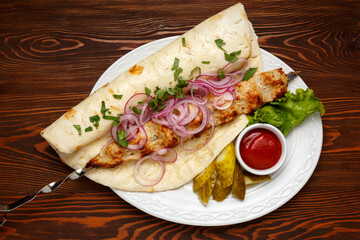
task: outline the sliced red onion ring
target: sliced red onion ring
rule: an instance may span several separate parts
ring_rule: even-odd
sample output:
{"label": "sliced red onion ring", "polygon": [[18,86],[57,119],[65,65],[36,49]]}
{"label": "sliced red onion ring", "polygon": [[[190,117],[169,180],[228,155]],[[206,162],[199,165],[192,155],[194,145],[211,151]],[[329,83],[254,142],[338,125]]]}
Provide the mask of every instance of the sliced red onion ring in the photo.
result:
{"label": "sliced red onion ring", "polygon": [[[202,105],[206,104],[208,100],[207,96],[210,91],[206,88],[202,86],[197,84],[193,84],[191,87],[191,91],[190,89],[192,99],[199,104]],[[204,99],[205,100],[201,101],[196,100],[199,99],[201,100],[202,97],[204,97]],[[195,95],[196,94],[198,95]]]}
{"label": "sliced red onion ring", "polygon": [[180,126],[176,125],[178,126],[172,126],[172,131],[173,129],[174,133],[181,137],[185,137],[189,134],[188,133],[185,127],[184,126]]}
{"label": "sliced red onion ring", "polygon": [[213,102],[213,106],[218,109],[221,110],[223,110],[229,108],[232,104],[234,99],[234,95],[228,92],[226,92],[226,93],[220,96],[214,98]]}
{"label": "sliced red onion ring", "polygon": [[[140,123],[138,116],[132,113],[128,113],[121,116],[119,124],[116,126],[111,128],[111,135],[114,141],[117,142],[117,138],[116,134],[120,127],[125,130],[127,136],[126,140],[129,141],[135,138],[136,136],[141,138],[139,143],[137,144],[129,144],[127,148],[133,150],[135,150],[143,148],[147,141],[147,136],[146,132],[143,127]],[[138,133],[138,132],[140,131],[140,137]]]}
{"label": "sliced red onion ring", "polygon": [[214,133],[215,127],[215,123],[213,118],[210,114],[210,117],[209,122],[212,128],[211,127],[211,132],[209,137],[208,138],[205,143],[204,143],[198,147],[192,149],[188,149],[184,147],[184,142],[183,144],[184,138],[181,138],[180,140],[180,144],[182,149],[188,151],[192,151],[197,150],[207,145],[212,138],[212,137]]}
{"label": "sliced red onion ring", "polygon": [[188,135],[192,135],[200,132],[205,128],[208,122],[210,114],[210,112],[207,106],[199,105],[198,106],[202,113],[202,121],[199,127],[194,130],[190,131],[188,131]]}
{"label": "sliced red onion ring", "polygon": [[139,127],[139,128],[141,136],[143,136],[143,138],[141,140],[139,144],[130,144],[126,147],[131,150],[136,150],[140,149],[144,147],[147,141],[147,136],[146,132],[142,126]]}
{"label": "sliced red onion ring", "polygon": [[145,103],[143,106],[140,116],[139,115],[140,124],[143,125],[148,122],[151,118],[153,113],[152,112],[150,108],[148,107],[148,103]]}
{"label": "sliced red onion ring", "polygon": [[[133,139],[137,134],[139,130],[140,129],[136,126],[127,124],[119,124],[115,126],[112,126],[111,129],[111,136],[113,140],[113,141],[117,142],[117,131],[120,129],[124,129],[127,134],[127,140],[129,141]],[[122,125],[124,126],[121,126]],[[121,127],[123,128],[120,128]]]}
{"label": "sliced red onion ring", "polygon": [[171,163],[175,162],[177,158],[177,154],[175,150],[171,148],[162,148],[164,149],[160,149],[152,153],[151,158],[152,160],[166,162]]}
{"label": "sliced red onion ring", "polygon": [[179,123],[179,124],[184,125],[185,125],[191,122],[198,114],[200,110],[199,107],[195,106],[191,107],[189,107],[189,111],[187,116],[180,122]]}
{"label": "sliced red onion ring", "polygon": [[[153,186],[160,182],[163,177],[165,173],[166,167],[165,163],[171,163],[175,162],[177,158],[177,154],[175,150],[170,148],[165,148],[157,150],[150,155],[146,156],[137,162],[134,168],[133,174],[135,179],[140,185],[148,187]],[[154,178],[150,178],[141,172],[141,167],[144,161],[146,161],[147,160],[151,160],[159,163],[161,168],[161,170],[158,176]]]}
{"label": "sliced red onion ring", "polygon": [[[160,161],[155,161],[158,162],[160,164],[161,170],[158,176],[152,179],[145,176],[141,171],[141,166],[144,161],[150,159],[148,160],[152,160],[150,155],[143,158],[137,162],[134,168],[133,174],[136,181],[141,185],[146,187],[150,187],[155,185],[160,182],[164,175],[166,170],[164,162]],[[149,183],[144,183],[144,181],[147,182],[151,182]]]}
{"label": "sliced red onion ring", "polygon": [[103,145],[100,151],[99,156],[102,157],[105,150],[107,146],[113,142],[115,141],[112,139],[111,139],[107,142],[106,142],[104,146]]}
{"label": "sliced red onion ring", "polygon": [[171,128],[171,124],[167,121],[165,117],[160,117],[162,118],[152,118],[151,121],[152,121],[159,124],[163,125],[169,128]]}
{"label": "sliced red onion ring", "polygon": [[202,77],[218,77],[218,74],[216,73],[212,74],[201,74],[197,76],[197,78]]}
{"label": "sliced red onion ring", "polygon": [[175,99],[173,98],[165,102],[164,107],[165,108],[161,111],[157,113],[152,116],[153,118],[157,118],[162,117],[172,110],[173,107],[175,103]]}
{"label": "sliced red onion ring", "polygon": [[[239,58],[236,62],[233,63],[229,63],[222,68],[221,71],[225,73],[227,75],[236,75],[242,72],[244,72],[246,71],[247,63],[248,65],[248,60],[244,58]],[[231,71],[235,69],[232,69],[230,68],[235,68],[239,70],[233,71]],[[241,64],[242,62],[242,65],[238,65]],[[231,69],[230,70],[228,70],[229,68]]]}
{"label": "sliced red onion ring", "polygon": [[[136,107],[140,109],[143,107],[141,105],[145,104],[144,103],[149,101],[151,99],[144,93],[138,93],[134,95],[126,102],[124,109],[124,113],[126,114],[129,113],[133,113],[133,111],[129,108],[132,107]],[[139,102],[143,102],[143,104],[139,104]]]}
{"label": "sliced red onion ring", "polygon": [[[179,122],[183,120],[186,116],[188,112],[189,107],[187,103],[182,103],[184,104],[177,104],[172,108],[171,113],[170,111],[168,115],[171,119],[171,122]],[[173,111],[177,110],[179,113],[179,115],[178,115]]]}
{"label": "sliced red onion ring", "polygon": [[[180,122],[184,119],[181,119],[179,123],[175,120],[178,119],[170,114],[169,113],[166,117],[167,120],[171,126],[172,130],[178,135],[182,137],[184,137],[191,134],[195,134],[199,132],[206,126],[208,118],[209,113],[208,115],[209,110],[208,110],[207,106],[201,105],[199,104],[194,100],[190,97],[184,97],[184,98],[180,100],[177,104],[175,104],[174,108],[176,108],[180,105],[185,104],[192,104],[201,110],[203,115],[203,120],[200,126],[194,130],[190,131],[187,131],[184,125],[186,124]],[[188,107],[187,111],[187,115],[188,114],[185,122],[190,122],[197,116],[192,113],[191,115]]]}

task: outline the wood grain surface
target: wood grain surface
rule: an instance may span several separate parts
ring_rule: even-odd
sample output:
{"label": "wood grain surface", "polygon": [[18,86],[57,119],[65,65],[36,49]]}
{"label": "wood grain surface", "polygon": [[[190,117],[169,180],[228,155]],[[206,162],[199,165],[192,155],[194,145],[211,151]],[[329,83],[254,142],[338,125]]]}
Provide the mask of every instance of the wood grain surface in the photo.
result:
{"label": "wood grain surface", "polygon": [[[355,0],[320,0],[286,1],[243,0],[248,16],[258,34],[260,46],[280,58],[293,68],[302,71],[301,77],[323,102],[327,111],[323,118],[324,139],[320,160],[311,178],[298,194],[283,206],[269,214],[249,222],[221,227],[199,227],[183,225],[159,219],[142,212],[124,201],[108,188],[95,183],[86,178],[67,182],[52,194],[39,196],[36,200],[8,214],[8,221],[0,229],[0,239],[360,239],[360,140],[359,136],[360,116],[360,53],[360,2]],[[64,178],[72,170],[62,163],[55,152],[40,136],[39,132],[88,95],[100,75],[117,59],[133,49],[154,40],[183,33],[208,17],[236,3],[236,1],[144,1],[78,0],[74,1],[36,0],[28,1],[12,0],[1,0],[0,5],[0,202],[9,203],[27,194],[33,193],[49,182]]]}

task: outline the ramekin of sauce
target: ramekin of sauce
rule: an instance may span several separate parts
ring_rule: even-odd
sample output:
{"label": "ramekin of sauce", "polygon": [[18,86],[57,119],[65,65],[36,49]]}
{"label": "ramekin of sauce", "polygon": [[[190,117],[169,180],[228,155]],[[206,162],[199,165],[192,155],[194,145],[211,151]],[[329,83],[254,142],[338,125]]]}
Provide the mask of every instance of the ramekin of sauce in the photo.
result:
{"label": "ramekin of sauce", "polygon": [[267,175],[273,173],[278,170],[285,161],[287,149],[285,137],[277,128],[268,124],[257,123],[259,124],[254,124],[244,129],[237,138],[235,147],[237,159],[242,167],[249,172],[258,175]]}

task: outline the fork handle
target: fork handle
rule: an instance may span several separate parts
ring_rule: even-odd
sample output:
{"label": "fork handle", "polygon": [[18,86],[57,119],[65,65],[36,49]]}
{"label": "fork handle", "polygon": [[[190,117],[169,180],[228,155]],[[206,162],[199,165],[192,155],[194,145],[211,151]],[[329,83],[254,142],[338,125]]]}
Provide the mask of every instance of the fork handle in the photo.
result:
{"label": "fork handle", "polygon": [[[68,179],[73,180],[75,180],[81,177],[86,173],[94,169],[93,167],[87,167],[79,169],[78,169],[69,174],[69,175],[62,180],[57,180],[59,181],[52,182],[46,185],[36,193],[34,194],[28,195],[22,198],[21,198],[10,204],[0,204],[0,212],[9,212],[33,200],[38,194],[43,193],[50,193],[57,189],[60,185]],[[1,226],[5,223],[6,219],[6,214],[2,215],[4,216],[0,216],[0,226]]]}

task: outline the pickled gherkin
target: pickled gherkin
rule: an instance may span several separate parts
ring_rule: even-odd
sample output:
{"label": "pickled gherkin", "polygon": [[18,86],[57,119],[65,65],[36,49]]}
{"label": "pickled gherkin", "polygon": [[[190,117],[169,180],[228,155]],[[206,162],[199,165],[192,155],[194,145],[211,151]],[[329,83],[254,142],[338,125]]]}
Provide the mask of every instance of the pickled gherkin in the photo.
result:
{"label": "pickled gherkin", "polygon": [[235,165],[234,177],[234,181],[232,187],[232,195],[233,195],[239,199],[242,200],[244,200],[246,191],[246,185],[244,177],[244,175],[239,164],[237,162]]}
{"label": "pickled gherkin", "polygon": [[262,182],[271,180],[271,177],[268,175],[255,175],[251,173],[247,172],[244,172],[244,174],[245,184],[248,185]]}
{"label": "pickled gherkin", "polygon": [[201,202],[204,206],[207,206],[209,200],[212,194],[213,190],[216,180],[216,173],[215,171],[206,182],[201,186],[197,192],[197,194]]}
{"label": "pickled gherkin", "polygon": [[215,184],[213,191],[213,200],[217,201],[219,202],[224,200],[231,192],[232,187],[230,186],[223,188],[221,182],[219,178],[217,178]]}
{"label": "pickled gherkin", "polygon": [[193,179],[193,191],[195,192],[199,190],[206,182],[214,173],[216,169],[215,164],[215,159],[205,170]]}
{"label": "pickled gherkin", "polygon": [[225,188],[231,186],[233,182],[233,177],[235,165],[236,160],[235,147],[233,142],[232,142],[226,146],[217,157],[216,160],[216,170],[218,174],[218,177],[221,182],[223,188]]}
{"label": "pickled gherkin", "polygon": [[212,195],[213,200],[220,202],[227,198],[231,194],[235,197],[241,200],[245,200],[246,185],[249,185],[266,181],[271,179],[270,175],[261,176],[255,175],[247,172],[243,172],[239,164],[236,160],[234,143],[229,143],[222,151],[210,164],[205,170],[193,179],[193,191],[196,192],[201,202],[206,207]]}

